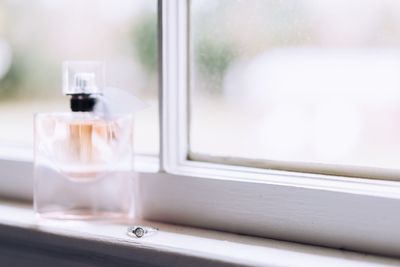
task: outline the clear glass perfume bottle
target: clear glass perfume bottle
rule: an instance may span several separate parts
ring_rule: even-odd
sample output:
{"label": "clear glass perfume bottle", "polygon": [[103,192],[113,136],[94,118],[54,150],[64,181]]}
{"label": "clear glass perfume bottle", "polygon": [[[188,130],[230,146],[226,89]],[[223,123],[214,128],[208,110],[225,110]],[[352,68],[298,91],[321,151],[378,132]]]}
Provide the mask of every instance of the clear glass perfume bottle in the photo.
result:
{"label": "clear glass perfume bottle", "polygon": [[41,217],[65,219],[102,219],[131,216],[133,200],[133,150],[132,139],[133,119],[132,115],[114,114],[101,115],[93,111],[102,94],[103,64],[94,62],[65,63],[63,93],[71,96],[71,113],[56,113],[36,114],[34,120],[34,152],[34,209]]}

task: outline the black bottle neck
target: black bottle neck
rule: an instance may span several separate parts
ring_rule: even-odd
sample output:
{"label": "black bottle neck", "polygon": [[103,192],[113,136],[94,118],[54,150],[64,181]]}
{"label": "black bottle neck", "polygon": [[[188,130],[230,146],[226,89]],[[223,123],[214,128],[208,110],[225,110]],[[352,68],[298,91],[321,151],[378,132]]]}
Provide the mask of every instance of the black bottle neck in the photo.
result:
{"label": "black bottle neck", "polygon": [[97,99],[90,94],[71,94],[70,105],[71,110],[74,112],[89,112],[93,111],[96,104]]}

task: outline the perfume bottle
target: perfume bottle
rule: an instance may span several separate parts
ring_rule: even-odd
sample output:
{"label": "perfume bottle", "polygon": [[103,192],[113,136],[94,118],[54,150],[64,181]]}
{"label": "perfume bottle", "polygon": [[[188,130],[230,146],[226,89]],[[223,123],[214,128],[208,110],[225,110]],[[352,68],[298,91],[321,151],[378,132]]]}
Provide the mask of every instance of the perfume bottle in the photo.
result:
{"label": "perfume bottle", "polygon": [[131,114],[105,114],[101,112],[96,112],[96,107],[100,102],[104,85],[104,64],[96,62],[68,62],[64,64],[63,79],[63,93],[70,97],[70,103],[71,113],[44,113],[36,114],[34,120],[34,208],[39,217],[61,219],[104,219],[120,217],[128,217],[132,215],[133,195],[133,118]]}

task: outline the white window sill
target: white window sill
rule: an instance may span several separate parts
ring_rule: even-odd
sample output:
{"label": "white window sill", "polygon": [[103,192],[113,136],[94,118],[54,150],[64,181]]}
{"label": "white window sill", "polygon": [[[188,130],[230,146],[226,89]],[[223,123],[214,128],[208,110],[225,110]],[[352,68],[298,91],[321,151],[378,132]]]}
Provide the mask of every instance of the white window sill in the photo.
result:
{"label": "white window sill", "polygon": [[[137,264],[153,266],[297,266],[400,266],[400,260],[318,247],[213,231],[151,222],[115,222],[111,223],[68,221],[38,221],[29,205],[12,202],[0,201],[0,260],[13,266],[24,266],[24,264],[40,261],[40,266],[55,266],[54,264],[62,264],[56,266],[131,266]],[[126,235],[127,226],[137,223],[159,227],[160,231],[155,235],[140,239],[131,238]]]}
{"label": "white window sill", "polygon": [[[400,233],[397,229],[400,222],[400,216],[394,212],[400,204],[400,186],[398,182],[357,179],[347,179],[339,177],[324,177],[313,175],[291,175],[280,172],[257,173],[245,169],[239,171],[224,169],[214,164],[195,162],[178,170],[176,175],[157,172],[158,166],[156,158],[139,157],[136,162],[136,169],[140,172],[138,176],[138,193],[135,205],[138,217],[150,220],[264,237],[307,244],[387,256],[400,257]],[[0,151],[0,167],[2,179],[0,179],[0,196],[5,198],[20,199],[32,201],[32,152],[2,147]]]}

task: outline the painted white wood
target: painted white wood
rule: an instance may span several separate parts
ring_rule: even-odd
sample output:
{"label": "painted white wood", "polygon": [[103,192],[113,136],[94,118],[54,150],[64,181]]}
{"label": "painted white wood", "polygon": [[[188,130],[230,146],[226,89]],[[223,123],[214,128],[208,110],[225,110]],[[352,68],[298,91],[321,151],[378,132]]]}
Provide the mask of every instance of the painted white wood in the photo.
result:
{"label": "painted white wood", "polygon": [[343,190],[330,191],[303,187],[288,186],[259,181],[255,182],[232,180],[198,178],[165,174],[161,175],[141,174],[139,192],[141,201],[140,205],[142,218],[172,223],[177,223],[232,232],[330,247],[385,255],[400,256],[400,217],[397,211],[399,207],[399,199],[384,196],[360,194]]}
{"label": "painted white wood", "polygon": [[[37,220],[29,206],[8,202],[0,201],[0,259],[6,259],[10,266],[27,266],[20,263],[30,262],[29,266],[183,266],[306,266],[327,267],[331,266],[370,267],[399,266],[400,260],[329,249],[271,240],[225,233],[144,221],[106,222],[48,221]],[[125,234],[128,226],[137,223],[159,227],[160,231],[151,237],[136,239],[129,237]]]}
{"label": "painted white wood", "polygon": [[161,143],[162,169],[168,172],[173,172],[178,163],[182,162],[187,159],[188,143],[188,129],[187,125],[188,117],[188,110],[187,106],[188,94],[188,74],[189,76],[188,65],[188,1],[176,0],[162,0],[162,27],[160,28],[162,39],[162,84],[162,99],[160,100],[162,104],[161,125],[162,132]]}
{"label": "painted white wood", "polygon": [[7,198],[12,198],[24,200],[32,200],[33,183],[33,179],[32,175],[33,167],[32,158],[33,160],[33,154],[32,150],[21,148],[0,147],[0,196]]}
{"label": "painted white wood", "polygon": [[[141,172],[138,181],[136,208],[143,218],[160,221],[266,237],[378,254],[400,256],[400,217],[396,211],[400,206],[399,186],[397,182],[356,179],[315,175],[286,174],[279,172],[255,172],[246,168],[242,169],[203,163],[192,162],[177,170],[183,175]],[[18,153],[8,152],[8,159],[0,160],[0,196],[31,200],[32,190],[32,164],[27,155],[23,161],[14,159]],[[150,164],[157,168],[157,161],[149,161],[145,164],[137,164],[148,167],[141,170],[151,169]]]}

